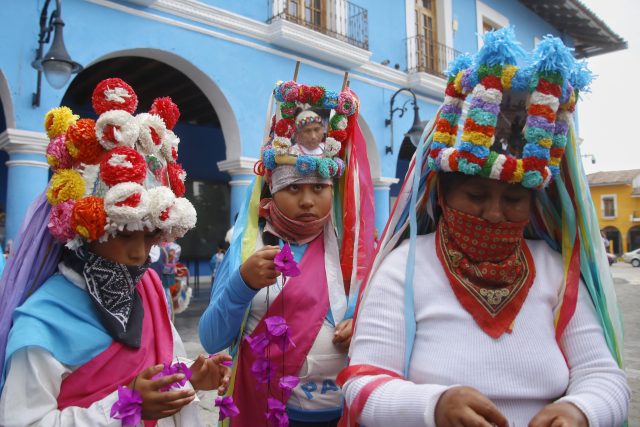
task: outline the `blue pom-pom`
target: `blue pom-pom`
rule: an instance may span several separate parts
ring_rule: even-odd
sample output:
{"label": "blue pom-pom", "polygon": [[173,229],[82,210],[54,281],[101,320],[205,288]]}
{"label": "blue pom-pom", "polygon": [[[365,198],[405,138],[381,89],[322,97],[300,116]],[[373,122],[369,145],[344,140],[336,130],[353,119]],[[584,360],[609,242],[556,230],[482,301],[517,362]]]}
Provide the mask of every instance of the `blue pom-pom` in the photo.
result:
{"label": "blue pom-pom", "polygon": [[586,60],[576,61],[572,70],[569,76],[569,80],[572,86],[579,91],[588,92],[591,83],[595,77],[592,72],[588,67]]}
{"label": "blue pom-pom", "polygon": [[509,26],[498,30],[485,33],[483,38],[484,44],[478,53],[476,59],[476,64],[496,65],[497,64],[507,64],[516,65],[518,57],[524,57],[525,52],[516,39],[513,26]]}
{"label": "blue pom-pom", "polygon": [[458,171],[464,173],[468,175],[474,175],[478,174],[481,169],[481,167],[477,164],[470,162],[465,158],[460,157],[459,159],[458,157]]}
{"label": "blue pom-pom", "polygon": [[559,174],[560,170],[561,169],[557,166],[549,166],[549,168],[551,172],[553,177],[555,177]]}
{"label": "blue pom-pom", "polygon": [[511,86],[512,90],[517,91],[524,91],[529,90],[529,82],[531,78],[532,73],[532,69],[529,67],[520,67],[516,72],[511,82]]}
{"label": "blue pom-pom", "polygon": [[277,102],[283,102],[285,101],[282,93],[282,83],[284,82],[279,82],[276,86],[274,90],[274,96]]}
{"label": "blue pom-pom", "polygon": [[542,185],[543,181],[542,176],[540,172],[536,170],[537,171],[528,171],[524,173],[523,179],[521,183],[523,187],[528,188],[536,188]]}
{"label": "blue pom-pom", "polygon": [[313,172],[317,169],[317,162],[316,157],[310,156],[298,156],[296,163],[296,168],[299,173],[303,175],[307,175]]}
{"label": "blue pom-pom", "polygon": [[461,71],[471,67],[473,63],[473,59],[471,55],[467,53],[464,53],[457,56],[454,60],[450,62],[447,69],[445,73],[448,77],[453,78]]}
{"label": "blue pom-pom", "polygon": [[527,143],[529,144],[525,144],[523,151],[523,158],[530,157],[534,157],[547,160],[549,159],[550,153],[549,149],[544,147],[537,144]]}
{"label": "blue pom-pom", "polygon": [[490,151],[489,148],[465,141],[463,141],[458,144],[457,148],[462,151],[466,151],[481,159],[484,159],[488,157]]}
{"label": "blue pom-pom", "polygon": [[272,149],[265,149],[262,155],[262,161],[266,169],[271,170],[275,169],[276,165],[275,156],[275,151]]}
{"label": "blue pom-pom", "polygon": [[532,67],[537,71],[558,72],[566,80],[573,69],[575,64],[575,60],[571,52],[573,50],[564,45],[561,39],[547,34],[540,42],[533,53]]}
{"label": "blue pom-pom", "polygon": [[339,96],[338,92],[329,90],[325,90],[325,96],[323,104],[323,108],[331,109],[335,109],[337,107],[338,103],[338,96]]}

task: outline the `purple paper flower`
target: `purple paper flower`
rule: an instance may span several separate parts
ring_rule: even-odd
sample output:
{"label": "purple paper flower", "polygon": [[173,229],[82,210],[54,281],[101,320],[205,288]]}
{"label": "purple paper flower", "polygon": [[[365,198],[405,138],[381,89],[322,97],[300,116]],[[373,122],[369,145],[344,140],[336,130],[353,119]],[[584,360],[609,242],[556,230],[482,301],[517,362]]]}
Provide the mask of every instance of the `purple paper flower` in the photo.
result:
{"label": "purple paper flower", "polygon": [[279,382],[279,386],[281,390],[283,390],[285,395],[287,399],[291,394],[292,390],[298,385],[300,381],[299,377],[295,376],[288,375],[281,378]]}
{"label": "purple paper flower", "polygon": [[156,379],[180,373],[185,374],[183,379],[170,384],[160,389],[160,391],[168,391],[174,388],[179,388],[183,387],[186,383],[192,376],[192,372],[187,366],[187,365],[181,362],[177,362],[172,365],[165,364],[163,370],[157,374],[152,377],[152,379]]}
{"label": "purple paper flower", "polygon": [[268,400],[268,411],[266,415],[271,427],[288,427],[289,421],[286,411],[285,405],[278,400],[270,397]]}
{"label": "purple paper flower", "polygon": [[221,421],[228,418],[238,415],[240,412],[236,405],[234,404],[232,396],[226,396],[224,397],[217,397],[215,400],[215,406],[219,407],[219,420]]}
{"label": "purple paper flower", "polygon": [[267,358],[261,357],[256,359],[252,365],[251,371],[259,383],[266,383],[270,381],[273,373],[271,362]]}
{"label": "purple paper flower", "polygon": [[233,365],[233,360],[224,360],[220,363],[224,366],[228,367],[232,367]]}
{"label": "purple paper flower", "polygon": [[294,277],[298,276],[301,272],[298,267],[298,265],[294,258],[289,244],[285,243],[282,248],[280,252],[275,256],[274,260],[275,266],[277,271],[281,272],[285,277]]}
{"label": "purple paper flower", "polygon": [[266,328],[271,342],[275,342],[278,346],[283,353],[290,346],[295,347],[295,343],[291,340],[289,328],[284,318],[279,316],[271,316],[265,319]]}
{"label": "purple paper flower", "polygon": [[244,338],[248,343],[254,354],[259,356],[263,355],[266,348],[269,344],[269,340],[265,332],[258,334],[254,337],[247,336]]}
{"label": "purple paper flower", "polygon": [[135,426],[139,424],[141,420],[141,412],[142,398],[139,392],[136,391],[123,386],[118,386],[118,399],[111,408],[110,414],[111,418],[120,419],[123,426]]}

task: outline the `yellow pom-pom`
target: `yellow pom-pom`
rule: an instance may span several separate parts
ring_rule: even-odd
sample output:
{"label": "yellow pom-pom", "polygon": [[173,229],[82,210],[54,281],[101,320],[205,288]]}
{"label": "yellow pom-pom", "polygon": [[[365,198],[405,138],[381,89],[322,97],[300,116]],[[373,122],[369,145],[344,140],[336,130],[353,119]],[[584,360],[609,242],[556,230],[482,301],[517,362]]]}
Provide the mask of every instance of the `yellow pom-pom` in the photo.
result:
{"label": "yellow pom-pom", "polygon": [[463,132],[461,137],[461,141],[464,141],[474,143],[474,144],[486,147],[491,147],[493,144],[493,137],[488,136],[479,132]]}
{"label": "yellow pom-pom", "polygon": [[457,92],[462,93],[462,86],[461,81],[464,71],[464,70],[458,72],[454,80],[454,86]]}
{"label": "yellow pom-pom", "polygon": [[67,107],[60,107],[49,110],[45,116],[44,127],[49,138],[53,138],[57,136],[65,134],[69,126],[75,123],[79,118],[79,116],[73,114],[72,110]]}
{"label": "yellow pom-pom", "polygon": [[509,180],[510,183],[517,183],[521,182],[524,176],[524,172],[523,161],[522,159],[517,159],[516,163],[516,167],[514,171],[512,179]]}
{"label": "yellow pom-pom", "polygon": [[76,200],[82,198],[85,192],[85,182],[80,173],[72,169],[63,169],[58,171],[52,176],[49,188],[47,191],[47,197],[50,204],[53,205],[69,200]]}
{"label": "yellow pom-pom", "polygon": [[454,144],[456,139],[456,135],[454,135],[444,132],[435,132],[434,135],[433,140],[447,145],[450,146]]}
{"label": "yellow pom-pom", "polygon": [[538,144],[542,146],[542,147],[549,148],[552,146],[552,139],[548,138],[543,138],[538,141]]}
{"label": "yellow pom-pom", "polygon": [[502,70],[501,83],[503,87],[503,90],[510,90],[511,88],[512,80],[514,76],[518,69],[518,67],[514,65],[505,65]]}
{"label": "yellow pom-pom", "polygon": [[559,166],[561,159],[561,157],[551,157],[549,161],[549,166]]}

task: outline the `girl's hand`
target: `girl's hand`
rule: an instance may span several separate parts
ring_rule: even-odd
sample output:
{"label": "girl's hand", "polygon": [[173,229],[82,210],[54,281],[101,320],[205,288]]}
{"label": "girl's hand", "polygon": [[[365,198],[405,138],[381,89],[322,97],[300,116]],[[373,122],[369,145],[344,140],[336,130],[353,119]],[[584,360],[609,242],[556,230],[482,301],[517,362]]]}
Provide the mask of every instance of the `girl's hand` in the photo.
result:
{"label": "girl's hand", "polygon": [[231,369],[221,363],[224,361],[232,361],[231,356],[224,354],[217,354],[211,357],[201,354],[191,366],[192,375],[190,381],[195,390],[210,390],[217,389],[219,395],[223,395],[226,391],[229,384]]}
{"label": "girl's hand", "polygon": [[240,274],[245,283],[253,289],[258,290],[274,284],[277,278],[280,274],[275,267],[274,258],[280,251],[279,246],[264,246],[249,257],[240,267]]}
{"label": "girl's hand", "polygon": [[353,331],[352,326],[352,319],[348,319],[341,322],[336,326],[332,343],[345,349],[349,348]]}
{"label": "girl's hand", "polygon": [[588,420],[582,411],[572,404],[568,402],[560,402],[547,405],[533,418],[529,424],[529,427],[588,427]]}
{"label": "girl's hand", "polygon": [[153,380],[152,377],[162,371],[164,366],[161,364],[144,369],[127,387],[138,391],[142,397],[142,419],[148,420],[152,420],[164,418],[171,416],[178,412],[185,406],[195,399],[195,393],[193,390],[182,390],[162,392],[159,390],[168,385],[181,380],[184,378],[184,374],[177,374],[164,377]]}
{"label": "girl's hand", "polygon": [[508,422],[506,418],[488,398],[475,389],[468,387],[454,387],[443,393],[436,406],[435,413],[435,422],[438,427],[468,426],[481,427],[508,427]]}

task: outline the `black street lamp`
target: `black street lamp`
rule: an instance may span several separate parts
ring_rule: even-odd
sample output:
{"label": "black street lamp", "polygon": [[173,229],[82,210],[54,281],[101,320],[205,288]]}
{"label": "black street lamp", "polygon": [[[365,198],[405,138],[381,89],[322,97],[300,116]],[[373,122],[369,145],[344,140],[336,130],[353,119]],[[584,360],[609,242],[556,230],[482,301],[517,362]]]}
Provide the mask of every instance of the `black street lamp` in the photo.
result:
{"label": "black street lamp", "polygon": [[[390,115],[388,119],[385,119],[385,127],[391,126],[391,136],[390,145],[385,147],[385,154],[392,154],[394,149],[393,136],[393,116],[395,112],[400,111],[398,118],[402,117],[407,110],[407,105],[410,101],[413,104],[414,116],[412,127],[404,134],[405,140],[407,137],[414,146],[417,147],[421,135],[428,121],[422,122],[419,116],[419,110],[415,93],[409,88],[401,88],[392,95],[390,105]],[[412,99],[408,100],[400,107],[393,108],[396,95],[403,91],[407,91],[412,95]]]}
{"label": "black street lamp", "polygon": [[[78,63],[72,60],[64,44],[63,35],[63,29],[64,23],[61,18],[61,0],[56,0],[56,8],[47,20],[49,2],[51,0],[46,0],[40,15],[40,30],[38,43],[39,43],[35,59],[32,63],[33,68],[38,69],[37,80],[37,91],[33,94],[32,103],[32,107],[38,107],[40,103],[42,72],[51,86],[57,89],[63,88],[72,74],[81,71],[83,67]],[[53,41],[48,52],[43,57],[43,45],[50,42],[50,36],[53,31]]]}

